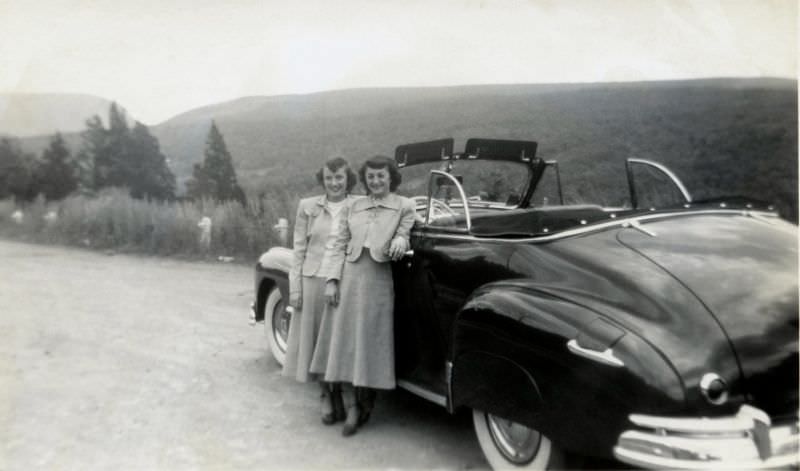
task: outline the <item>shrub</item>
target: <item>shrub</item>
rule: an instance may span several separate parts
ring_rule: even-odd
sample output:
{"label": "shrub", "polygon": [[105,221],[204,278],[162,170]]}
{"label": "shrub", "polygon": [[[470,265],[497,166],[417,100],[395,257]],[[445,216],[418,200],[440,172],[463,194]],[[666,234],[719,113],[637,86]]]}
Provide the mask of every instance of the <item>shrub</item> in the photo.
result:
{"label": "shrub", "polygon": [[[262,201],[244,206],[234,202],[217,203],[212,200],[167,202],[145,201],[131,198],[126,189],[104,189],[95,196],[75,195],[56,202],[48,202],[41,196],[32,202],[18,204],[9,199],[0,200],[0,235],[40,242],[118,250],[122,252],[195,258],[204,258],[220,256],[232,257],[240,261],[252,261],[262,252],[279,242],[272,229],[279,217],[290,217],[286,201]],[[211,246],[207,253],[199,242],[200,230],[197,223],[204,215],[212,219]],[[11,217],[18,209],[25,215],[19,225]]]}

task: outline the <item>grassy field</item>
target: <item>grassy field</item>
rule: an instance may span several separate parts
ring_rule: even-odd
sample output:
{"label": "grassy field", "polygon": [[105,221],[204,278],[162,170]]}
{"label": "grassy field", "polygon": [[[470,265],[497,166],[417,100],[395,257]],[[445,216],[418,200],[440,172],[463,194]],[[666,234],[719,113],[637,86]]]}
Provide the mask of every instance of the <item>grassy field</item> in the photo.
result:
{"label": "grassy field", "polygon": [[[277,223],[277,214],[286,215],[290,209],[274,204],[263,205],[251,203],[246,208],[234,203],[217,204],[211,201],[160,203],[132,199],[123,189],[105,190],[95,197],[73,196],[58,202],[47,203],[41,198],[21,209],[22,218],[15,221],[14,214],[19,208],[12,200],[0,200],[0,236],[27,241],[79,246],[95,249],[196,259],[216,259],[220,257],[231,257],[237,261],[251,263],[263,250],[280,243],[272,227]],[[204,215],[212,220],[210,245],[206,248],[200,241],[201,228],[197,224]]]}

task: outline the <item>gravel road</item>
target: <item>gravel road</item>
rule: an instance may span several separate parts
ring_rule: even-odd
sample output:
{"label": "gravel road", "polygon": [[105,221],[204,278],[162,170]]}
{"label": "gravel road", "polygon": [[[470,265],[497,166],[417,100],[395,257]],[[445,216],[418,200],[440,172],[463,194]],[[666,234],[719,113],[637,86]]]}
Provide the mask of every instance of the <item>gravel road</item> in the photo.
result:
{"label": "gravel road", "polygon": [[450,415],[439,407],[402,391],[383,394],[369,424],[352,438],[341,437],[339,427],[325,427],[319,422],[317,388],[281,378],[279,368],[267,351],[262,330],[247,325],[247,310],[253,293],[251,267],[105,254],[75,249],[0,241],[0,470],[57,469],[452,469],[486,468],[467,414]]}

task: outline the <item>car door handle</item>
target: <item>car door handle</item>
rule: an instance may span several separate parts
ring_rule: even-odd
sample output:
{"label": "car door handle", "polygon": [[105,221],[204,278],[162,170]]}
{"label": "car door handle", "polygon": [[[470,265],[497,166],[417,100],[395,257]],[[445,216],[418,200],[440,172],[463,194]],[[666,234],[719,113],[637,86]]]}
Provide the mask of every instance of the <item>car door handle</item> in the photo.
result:
{"label": "car door handle", "polygon": [[572,339],[567,342],[567,346],[570,351],[575,354],[610,366],[619,367],[625,366],[623,362],[615,356],[611,348],[601,351],[584,348],[579,345],[576,339]]}
{"label": "car door handle", "polygon": [[406,265],[409,269],[412,265],[412,259],[414,254],[414,250],[412,249],[408,249],[404,254],[404,258],[406,258]]}

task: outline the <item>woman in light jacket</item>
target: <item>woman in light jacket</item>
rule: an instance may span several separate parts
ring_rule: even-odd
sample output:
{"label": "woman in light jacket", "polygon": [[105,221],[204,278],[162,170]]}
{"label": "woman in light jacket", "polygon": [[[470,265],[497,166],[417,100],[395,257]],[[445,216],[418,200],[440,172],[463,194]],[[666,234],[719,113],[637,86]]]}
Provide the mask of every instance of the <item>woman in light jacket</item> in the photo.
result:
{"label": "woman in light jacket", "polygon": [[[303,199],[299,202],[294,229],[293,261],[289,276],[290,304],[294,310],[289,330],[286,355],[282,372],[284,376],[294,377],[301,382],[318,379],[308,371],[317,339],[322,315],[325,308],[324,287],[331,268],[325,262],[325,252],[333,247],[333,236],[350,197],[349,193],[356,182],[356,176],[344,158],[334,157],[326,162],[316,175],[317,180],[324,188],[326,194]],[[332,424],[345,418],[340,391],[320,379],[322,423]]]}
{"label": "woman in light jacket", "polygon": [[394,292],[390,261],[400,259],[409,248],[409,235],[416,216],[414,201],[394,193],[402,178],[393,159],[383,156],[376,156],[364,162],[358,174],[367,191],[368,197],[354,200],[348,205],[346,214],[341,220],[330,259],[332,269],[325,290],[327,301],[337,308],[326,311],[311,366],[312,372],[324,375],[324,381],[340,383],[346,411],[346,420],[342,433],[346,436],[354,434],[359,426],[368,419],[374,400],[374,389],[391,389],[395,388],[393,319],[394,311]]}

